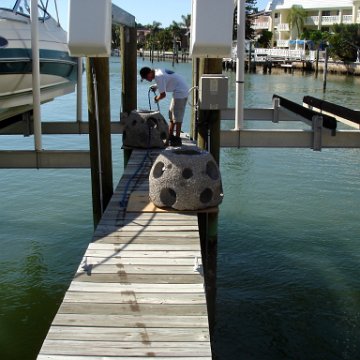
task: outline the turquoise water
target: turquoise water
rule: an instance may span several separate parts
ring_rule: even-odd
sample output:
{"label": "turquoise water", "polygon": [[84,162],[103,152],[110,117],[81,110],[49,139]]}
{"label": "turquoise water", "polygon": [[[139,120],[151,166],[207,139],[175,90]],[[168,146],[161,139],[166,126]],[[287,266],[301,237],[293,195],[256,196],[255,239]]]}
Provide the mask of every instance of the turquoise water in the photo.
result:
{"label": "turquoise water", "polygon": [[[218,360],[244,359],[360,359],[360,224],[359,149],[312,151],[308,149],[222,149],[221,154],[221,166],[225,196],[221,208],[219,224],[217,321],[214,346]],[[34,360],[58,307],[92,235],[90,170],[69,170],[0,170],[1,201],[0,206],[0,359]],[[270,107],[273,92],[300,102],[304,95],[313,95],[359,110],[359,78],[329,76],[326,94],[322,93],[321,77],[317,80],[311,75],[279,73],[270,75],[246,75],[245,103],[247,107]],[[42,111],[44,120],[72,120],[75,116],[75,99],[72,93],[43,106]],[[87,149],[88,143],[87,136],[44,136],[43,142],[46,149]],[[111,87],[112,119],[118,119],[120,109],[120,66],[117,58],[111,58]],[[1,136],[0,149],[33,148],[33,138],[11,137]],[[112,136],[115,186],[122,172],[121,135]],[[139,108],[148,108],[147,88],[149,84],[139,83]],[[179,64],[174,68],[185,75],[190,84],[191,64]],[[228,73],[231,85],[230,104],[234,102],[234,74]],[[166,114],[169,98],[161,102],[161,111]],[[154,62],[155,67],[172,65]],[[139,60],[139,67],[149,63]],[[187,108],[187,119],[191,111]]]}

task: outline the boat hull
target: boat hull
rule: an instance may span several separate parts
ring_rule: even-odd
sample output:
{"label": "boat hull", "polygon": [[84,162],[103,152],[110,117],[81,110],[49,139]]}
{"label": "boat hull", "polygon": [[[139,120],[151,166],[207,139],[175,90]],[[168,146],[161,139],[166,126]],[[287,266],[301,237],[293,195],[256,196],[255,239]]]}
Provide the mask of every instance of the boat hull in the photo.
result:
{"label": "boat hull", "polygon": [[[33,101],[32,94],[32,62],[31,39],[31,23],[28,17],[5,10],[0,10],[0,32],[4,46],[1,47],[0,56],[0,109],[12,108],[27,105],[31,105]],[[41,102],[45,102],[57,97],[74,91],[77,77],[77,59],[69,56],[66,40],[66,32],[50,17],[39,22],[40,87],[41,95]]]}

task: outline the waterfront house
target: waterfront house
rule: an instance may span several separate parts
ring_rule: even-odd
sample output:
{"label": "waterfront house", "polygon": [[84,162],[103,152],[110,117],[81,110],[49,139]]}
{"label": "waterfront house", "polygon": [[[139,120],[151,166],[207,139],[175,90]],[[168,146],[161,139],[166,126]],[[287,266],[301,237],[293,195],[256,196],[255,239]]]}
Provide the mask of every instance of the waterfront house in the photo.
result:
{"label": "waterfront house", "polygon": [[[267,30],[273,32],[272,46],[279,48],[290,48],[294,45],[300,43],[296,41],[304,30],[312,30],[331,31],[331,27],[335,24],[345,23],[343,24],[360,23],[360,0],[271,0],[267,5],[265,9],[252,17],[253,20],[252,25],[259,37],[262,30]],[[293,5],[301,6],[306,14],[300,29],[289,21],[289,15]]]}

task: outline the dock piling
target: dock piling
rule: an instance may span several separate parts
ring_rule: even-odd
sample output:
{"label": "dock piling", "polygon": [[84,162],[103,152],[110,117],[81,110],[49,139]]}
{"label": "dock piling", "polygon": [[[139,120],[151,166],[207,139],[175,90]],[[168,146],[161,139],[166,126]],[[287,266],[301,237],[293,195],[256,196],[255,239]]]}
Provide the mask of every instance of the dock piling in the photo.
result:
{"label": "dock piling", "polygon": [[88,112],[89,120],[89,137],[91,165],[92,192],[93,206],[93,215],[94,227],[96,227],[100,220],[103,212],[110,200],[113,193],[112,159],[111,142],[111,128],[110,105],[109,80],[109,59],[100,57],[98,58],[88,58],[86,67],[87,71]]}

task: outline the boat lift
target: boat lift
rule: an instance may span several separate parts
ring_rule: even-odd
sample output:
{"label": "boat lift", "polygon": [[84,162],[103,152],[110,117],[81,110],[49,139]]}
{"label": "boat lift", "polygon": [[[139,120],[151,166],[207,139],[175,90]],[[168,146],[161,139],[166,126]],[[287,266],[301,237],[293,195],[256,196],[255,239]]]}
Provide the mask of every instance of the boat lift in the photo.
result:
{"label": "boat lift", "polygon": [[[350,120],[346,120],[354,125],[355,130],[335,130],[335,137],[333,132],[320,125],[321,119],[316,120],[317,126],[312,126],[306,130],[286,130],[277,128],[273,129],[244,129],[244,120],[253,120],[270,121],[276,124],[282,121],[300,121],[309,123],[309,118],[303,116],[303,106],[292,106],[290,110],[286,106],[286,100],[275,96],[272,108],[262,109],[244,109],[244,70],[242,64],[244,60],[244,53],[240,50],[244,48],[245,26],[245,1],[233,0],[233,6],[237,5],[238,13],[237,21],[238,27],[238,33],[236,87],[236,106],[233,110],[229,108],[221,110],[221,119],[226,121],[234,120],[234,128],[230,130],[222,130],[220,134],[220,147],[237,147],[310,148],[317,150],[324,148],[360,148],[360,130],[357,123]],[[78,121],[68,122],[42,122],[39,108],[36,112],[40,115],[34,114],[35,118],[33,127],[24,127],[24,122],[18,122],[0,129],[0,135],[25,135],[34,134],[35,140],[35,151],[0,151],[0,168],[86,168],[90,167],[89,151],[54,151],[42,150],[41,138],[42,134],[89,134],[89,122]],[[112,16],[113,22],[127,27],[135,25],[135,17],[123,10],[112,5]],[[111,122],[111,134],[121,134],[122,130],[118,119]],[[130,71],[124,72],[122,79],[136,77],[136,66]],[[31,4],[34,8],[34,17],[37,10],[37,0],[32,0]],[[337,121],[343,121],[343,117],[333,114]],[[324,111],[317,111],[319,117],[323,117]],[[36,73],[33,82],[38,83]],[[32,50],[36,53],[36,46],[34,45]],[[34,32],[37,32],[34,20]],[[37,67],[33,66],[35,72]]]}
{"label": "boat lift", "polygon": [[[20,135],[27,136],[34,135],[34,150],[0,150],[0,168],[90,168],[90,152],[87,150],[44,150],[42,147],[42,135],[59,134],[89,134],[89,122],[82,120],[81,107],[82,109],[82,96],[81,92],[82,68],[80,67],[78,72],[77,93],[77,110],[76,121],[67,122],[63,121],[53,122],[43,122],[41,118],[40,101],[40,72],[39,59],[38,28],[37,24],[38,14],[38,0],[31,0],[31,29],[33,68],[32,86],[33,90],[33,104],[28,106],[23,106],[24,112],[33,109],[33,121],[30,121],[29,116],[22,117],[21,121],[15,118],[7,119],[1,119],[0,128],[0,135]],[[135,17],[122,9],[112,4],[111,7],[111,20],[113,24],[128,28],[135,28]],[[119,121],[114,121],[111,125],[111,133],[121,133]],[[82,59],[79,57],[79,64],[82,65]],[[19,114],[14,112],[12,116]]]}

